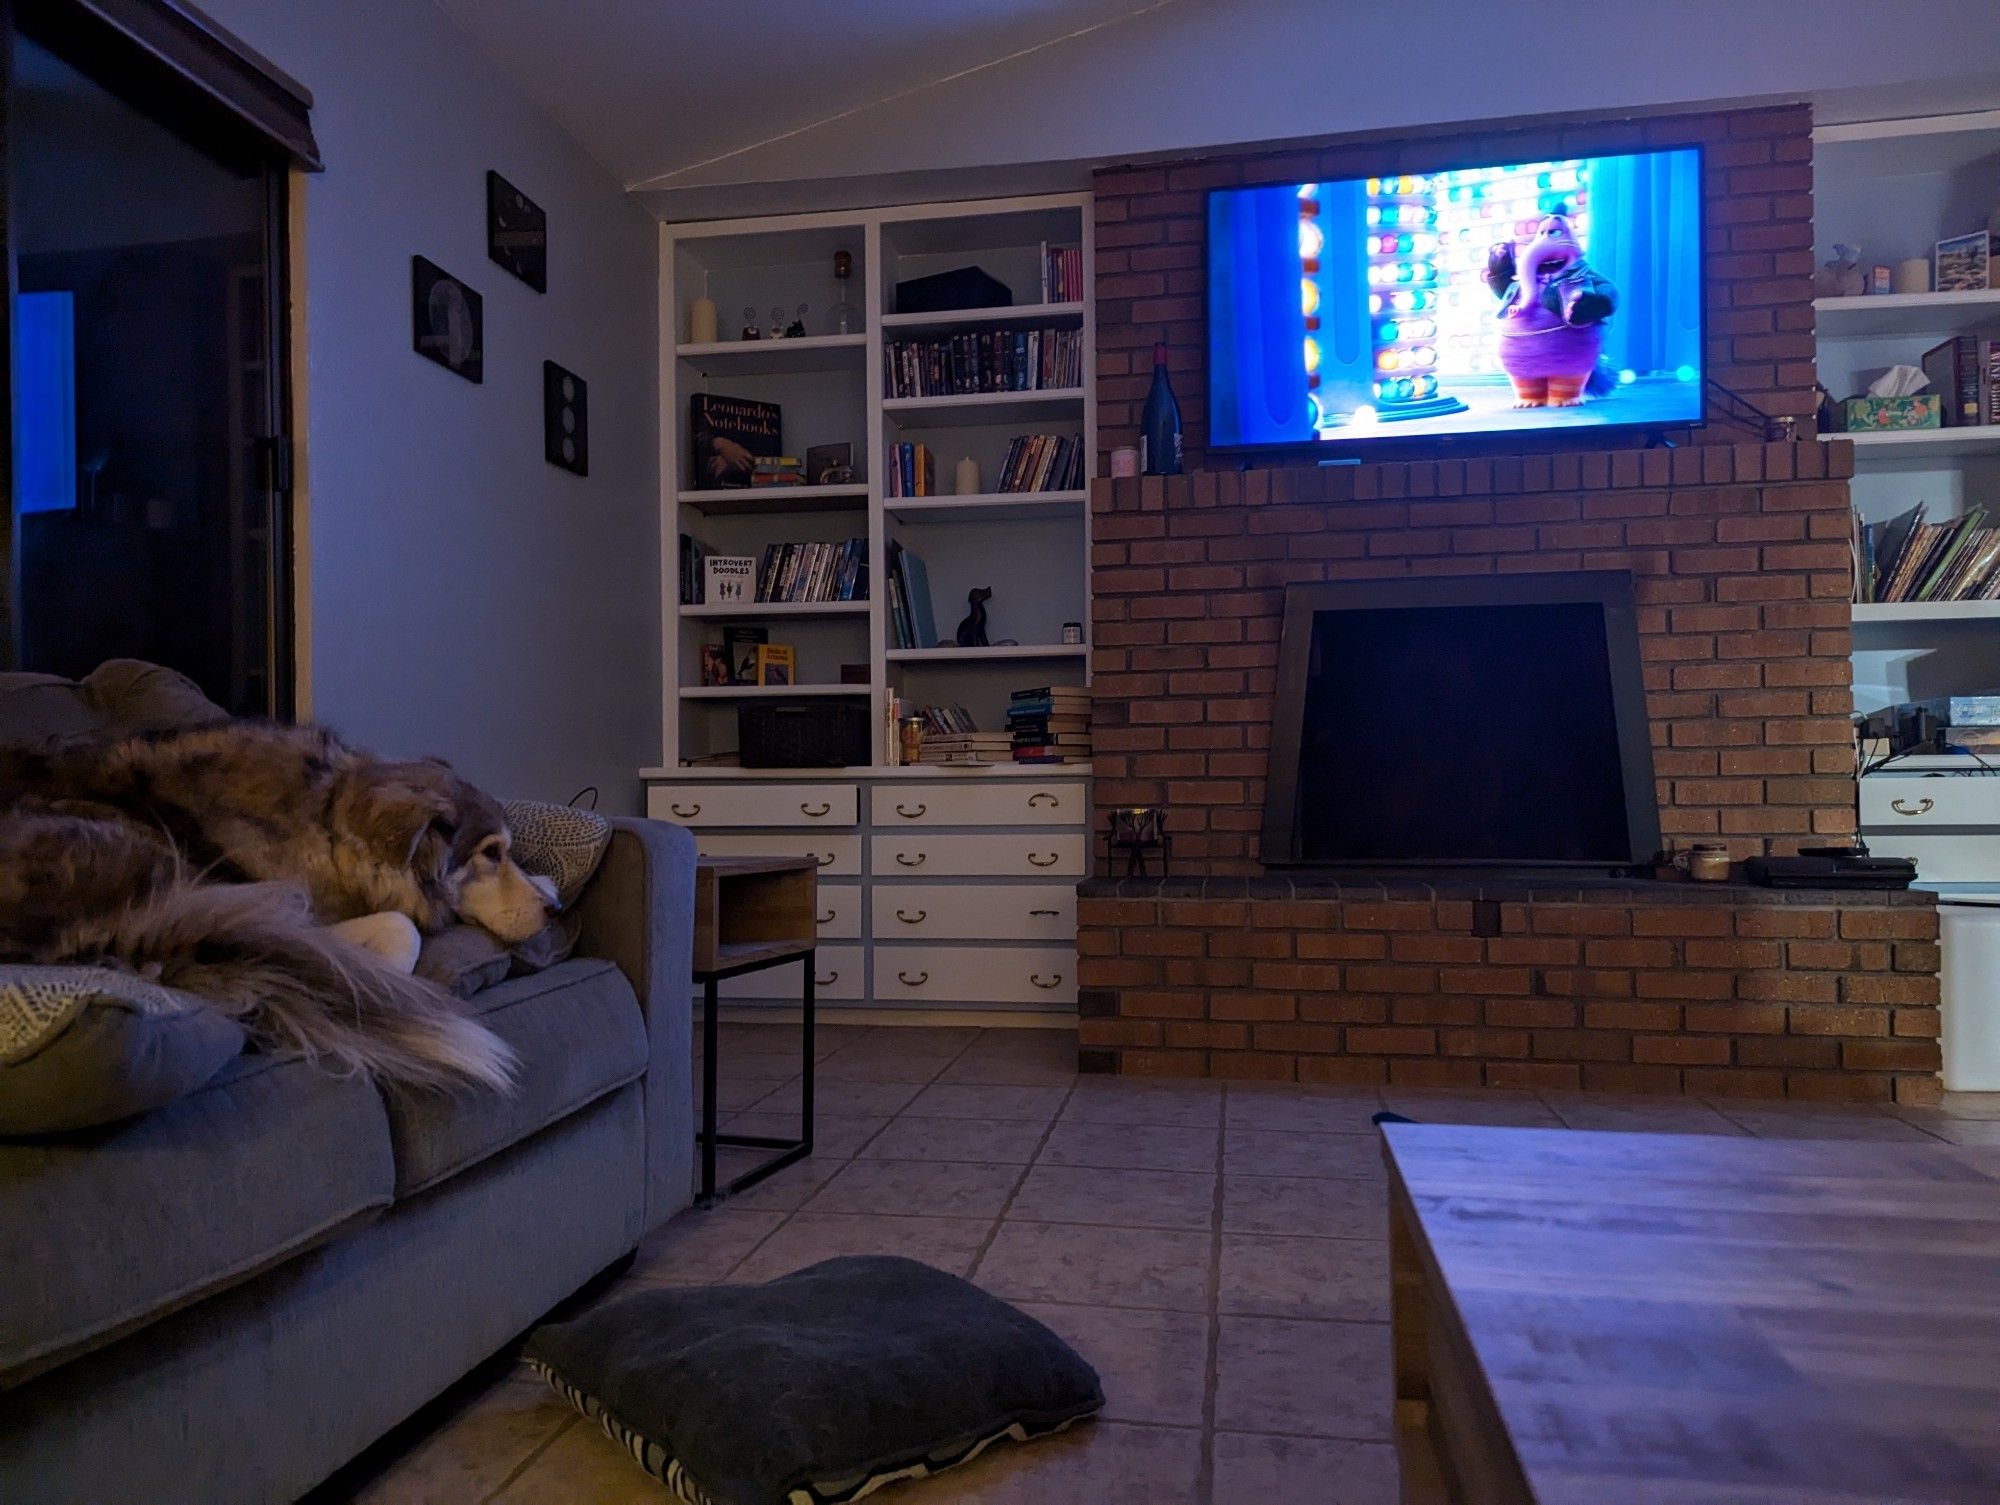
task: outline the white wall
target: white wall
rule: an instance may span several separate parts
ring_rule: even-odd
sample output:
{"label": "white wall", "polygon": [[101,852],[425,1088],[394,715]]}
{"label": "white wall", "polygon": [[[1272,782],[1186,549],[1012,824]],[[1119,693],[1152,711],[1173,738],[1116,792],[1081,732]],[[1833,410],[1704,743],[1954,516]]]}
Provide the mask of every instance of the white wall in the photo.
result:
{"label": "white wall", "polygon": [[[586,782],[601,786],[603,809],[637,809],[636,769],[658,761],[657,229],[616,183],[425,0],[203,0],[204,10],[314,92],[313,123],[327,170],[306,180],[305,273],[313,707],[316,718],[377,751],[443,756],[494,792],[564,800]],[[426,256],[484,294],[485,383],[474,386],[411,350],[411,254]],[[484,201],[487,169],[497,170],[548,211],[549,292],[541,296],[485,256]],[[590,476],[581,479],[543,460],[542,360],[553,359],[589,382]]]}

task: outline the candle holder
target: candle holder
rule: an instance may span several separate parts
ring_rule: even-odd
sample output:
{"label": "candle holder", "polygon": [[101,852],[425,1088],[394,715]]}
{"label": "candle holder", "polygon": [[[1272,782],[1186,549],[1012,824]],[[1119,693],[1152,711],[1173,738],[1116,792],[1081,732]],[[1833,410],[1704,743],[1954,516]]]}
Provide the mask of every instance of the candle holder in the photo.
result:
{"label": "candle holder", "polygon": [[1154,850],[1160,851],[1163,870],[1170,853],[1170,840],[1164,824],[1164,810],[1159,807],[1117,807],[1110,810],[1110,846],[1113,851],[1123,850],[1127,853],[1125,877],[1149,877],[1146,854]]}

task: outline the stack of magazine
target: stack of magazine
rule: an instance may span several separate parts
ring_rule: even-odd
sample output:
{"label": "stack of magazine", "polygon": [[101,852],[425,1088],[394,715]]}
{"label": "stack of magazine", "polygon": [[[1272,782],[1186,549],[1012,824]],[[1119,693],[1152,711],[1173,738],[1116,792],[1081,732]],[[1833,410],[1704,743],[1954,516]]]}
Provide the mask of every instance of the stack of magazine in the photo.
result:
{"label": "stack of magazine", "polygon": [[1962,516],[1936,524],[1926,522],[1926,505],[1920,504],[1886,523],[1868,523],[1855,513],[1856,601],[1862,603],[1944,602],[2000,599],[2000,526],[1986,526],[1984,507],[1970,506]]}

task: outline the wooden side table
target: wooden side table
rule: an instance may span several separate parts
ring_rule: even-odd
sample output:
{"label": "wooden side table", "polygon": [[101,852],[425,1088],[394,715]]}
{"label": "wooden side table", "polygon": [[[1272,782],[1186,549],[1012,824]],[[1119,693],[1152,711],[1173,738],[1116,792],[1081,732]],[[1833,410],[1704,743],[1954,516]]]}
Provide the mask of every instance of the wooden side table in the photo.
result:
{"label": "wooden side table", "polygon": [[[817,860],[808,854],[795,857],[702,857],[697,866],[692,978],[703,987],[702,1125],[696,1139],[701,1151],[701,1189],[696,1205],[704,1205],[752,1185],[811,1153],[814,1109],[814,990]],[[800,1132],[796,1138],[718,1133],[718,984],[725,979],[795,962],[802,964],[802,1055]],[[780,1152],[727,1183],[718,1194],[716,1183],[717,1146],[772,1149]]]}

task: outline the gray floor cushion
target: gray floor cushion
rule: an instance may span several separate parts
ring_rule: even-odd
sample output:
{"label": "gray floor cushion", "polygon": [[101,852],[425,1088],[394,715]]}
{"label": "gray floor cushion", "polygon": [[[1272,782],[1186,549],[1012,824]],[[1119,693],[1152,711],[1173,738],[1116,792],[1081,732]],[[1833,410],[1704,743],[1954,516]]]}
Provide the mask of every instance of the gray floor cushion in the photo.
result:
{"label": "gray floor cushion", "polygon": [[966,1281],[914,1261],[887,1255],[833,1259],[763,1285],[641,1290],[572,1321],[539,1328],[527,1344],[526,1360],[651,1473],[691,1505],[823,1505],[860,1498],[885,1485],[969,1462],[993,1442],[1047,1436],[1102,1408],[1103,1396],[1096,1372],[1047,1327]]}
{"label": "gray floor cushion", "polygon": [[464,1007],[511,1046],[521,1063],[516,1085],[508,1093],[474,1090],[448,1093],[390,1090],[385,1093],[395,1154],[397,1197],[409,1196],[522,1139],[644,1073],[650,1056],[645,1024],[630,985],[613,963],[599,959],[577,959],[485,988],[466,1001]]}
{"label": "gray floor cushion", "polygon": [[366,1078],[335,1076],[295,1058],[241,1055],[205,1085],[163,1107],[116,1125],[0,1146],[0,1390],[292,1256],[389,1203],[394,1174],[382,1097]]}

